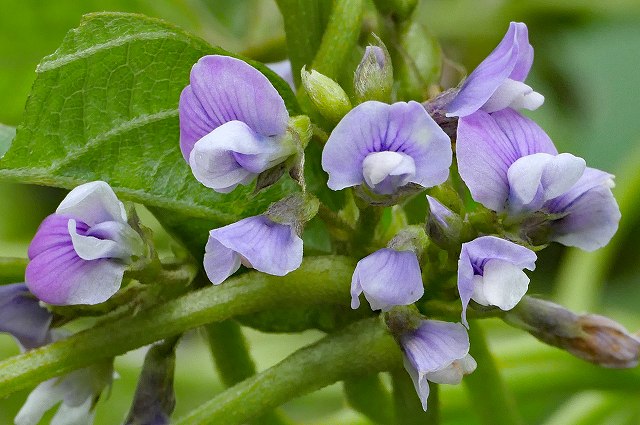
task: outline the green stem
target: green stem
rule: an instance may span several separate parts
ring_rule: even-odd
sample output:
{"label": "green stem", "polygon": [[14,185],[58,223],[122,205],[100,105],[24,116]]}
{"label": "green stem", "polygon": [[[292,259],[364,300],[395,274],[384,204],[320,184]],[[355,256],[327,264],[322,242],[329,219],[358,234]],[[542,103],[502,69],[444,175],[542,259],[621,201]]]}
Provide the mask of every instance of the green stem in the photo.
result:
{"label": "green stem", "polygon": [[23,282],[25,270],[28,263],[28,259],[9,257],[0,257],[0,284],[6,284]]}
{"label": "green stem", "polygon": [[358,378],[345,380],[343,384],[346,399],[350,406],[370,419],[377,424],[390,424],[392,421],[392,411],[391,396],[383,384],[380,378],[376,373]]}
{"label": "green stem", "polygon": [[277,406],[290,399],[321,388],[340,380],[391,369],[400,366],[400,352],[395,342],[377,317],[355,323],[340,331],[296,352],[276,365],[236,385],[200,407],[185,417],[176,421],[174,425],[211,424],[223,424],[227,425],[240,424],[257,416],[263,410]]}
{"label": "green stem", "polygon": [[424,411],[419,397],[416,392],[414,385],[408,373],[403,369],[398,369],[392,372],[393,391],[395,411],[395,425],[435,425],[439,424],[439,405],[437,384],[430,383],[430,394],[428,400],[428,410]]}
{"label": "green stem", "polygon": [[313,61],[312,67],[319,72],[335,80],[342,69],[353,48],[357,43],[361,28],[363,13],[363,0],[335,0],[332,12],[320,45]]}
{"label": "green stem", "polygon": [[385,209],[379,206],[365,205],[360,208],[360,213],[355,231],[353,234],[353,243],[354,251],[358,251],[358,255],[366,255],[369,247],[375,235],[375,229]]}
{"label": "green stem", "polygon": [[204,328],[211,353],[217,367],[221,380],[226,387],[232,386],[255,374],[256,371],[255,364],[248,351],[248,347],[240,326],[233,320],[226,320],[221,322],[208,324]]}
{"label": "green stem", "polygon": [[[256,369],[255,364],[249,353],[248,347],[241,328],[238,323],[233,320],[226,320],[221,322],[208,324],[203,328],[206,334],[210,349],[222,382],[226,387],[230,387],[250,377],[256,373]],[[287,423],[281,412],[271,411],[256,420],[254,423],[264,425],[278,425]]]}
{"label": "green stem", "polygon": [[235,316],[279,307],[327,304],[346,304],[349,299],[349,285],[354,267],[353,260],[345,257],[327,256],[307,258],[299,269],[283,277],[277,277],[257,272],[251,272],[230,279],[221,286],[212,286],[190,293],[161,305],[140,311],[137,315],[104,323],[43,347],[21,354],[0,362],[0,397],[34,385],[45,380],[127,352],[131,350],[209,323],[225,320]]}
{"label": "green stem", "polygon": [[322,4],[321,0],[275,0],[283,17],[287,43],[288,54],[291,64],[294,79],[296,86],[300,86],[300,71],[303,66],[312,63],[314,57],[319,47],[322,38],[323,28],[321,16]]}
{"label": "green stem", "polygon": [[507,389],[488,346],[484,333],[479,323],[475,321],[471,323],[469,332],[471,347],[470,353],[478,363],[477,369],[463,380],[470,394],[471,403],[485,425],[513,425],[522,423],[516,408],[515,402],[511,394]]}

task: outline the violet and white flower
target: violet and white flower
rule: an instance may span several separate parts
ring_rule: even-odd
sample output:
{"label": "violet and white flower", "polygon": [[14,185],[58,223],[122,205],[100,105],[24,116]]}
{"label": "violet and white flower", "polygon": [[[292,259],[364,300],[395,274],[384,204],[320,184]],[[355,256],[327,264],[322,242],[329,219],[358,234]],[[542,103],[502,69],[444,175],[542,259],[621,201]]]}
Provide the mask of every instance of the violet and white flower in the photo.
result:
{"label": "violet and white flower", "polygon": [[469,353],[469,338],[466,330],[461,324],[432,320],[422,320],[415,330],[408,331],[400,336],[399,340],[403,353],[404,366],[411,377],[418,395],[422,403],[423,409],[427,411],[427,402],[429,394],[429,381],[441,384],[459,384],[464,376],[473,372],[477,365],[474,359]]}
{"label": "violet and white flower", "polygon": [[33,296],[29,291],[26,285],[22,283],[3,285],[0,286],[0,332],[12,335],[18,342],[22,349],[27,350],[35,348],[49,343],[51,339],[49,328],[52,318],[51,313],[45,308],[40,305],[38,299]]}
{"label": "violet and white flower", "polygon": [[483,236],[463,244],[458,263],[458,288],[462,304],[462,321],[467,327],[466,310],[471,299],[484,306],[496,306],[505,311],[513,308],[520,301],[527,291],[530,280],[522,269],[534,270],[537,257],[535,253],[529,249],[509,241],[492,236]]}
{"label": "violet and white flower", "polygon": [[488,208],[524,222],[532,217],[528,232],[542,234],[545,239],[591,251],[606,245],[617,230],[620,214],[617,203],[611,191],[614,176],[599,170],[586,167],[584,159],[565,153],[559,154],[552,142],[543,130],[531,120],[508,108],[489,114],[481,110],[459,120],[456,152],[459,172],[475,200]]}
{"label": "violet and white flower", "polygon": [[93,423],[95,405],[100,395],[106,387],[110,386],[113,378],[113,362],[110,361],[74,371],[61,377],[51,379],[41,383],[30,393],[26,401],[15,418],[15,425],[37,425],[45,413],[56,405],[60,403],[60,407],[51,421],[50,425],[88,425]]}
{"label": "violet and white flower", "polygon": [[40,226],[29,247],[28,253],[30,260],[26,270],[25,278],[26,284],[31,292],[42,301],[55,305],[86,304],[97,304],[105,301],[119,290],[125,269],[135,256],[142,256],[146,249],[140,236],[128,223],[124,207],[108,184],[102,181],[95,181],[78,186],[67,195],[54,214],[47,217]]}
{"label": "violet and white flower", "polygon": [[415,252],[407,250],[401,251],[389,248],[383,248],[360,260],[357,264],[353,274],[351,286],[351,307],[356,310],[360,305],[359,295],[363,293],[369,303],[372,310],[379,310],[386,311],[395,306],[408,305],[417,301],[422,297],[424,290],[419,263]]}
{"label": "violet and white flower", "polygon": [[282,276],[296,269],[301,265],[303,254],[303,241],[298,235],[293,225],[276,223],[264,215],[247,218],[223,227],[211,230],[205,250],[204,267],[208,277],[213,284],[220,284],[239,269],[241,264],[271,275]]}
{"label": "violet and white flower", "polygon": [[212,55],[203,57],[193,66],[190,77],[190,84],[182,92],[179,103],[180,125],[180,145],[184,158],[189,164],[196,179],[206,186],[222,193],[228,193],[239,185],[249,184],[261,173],[284,161],[297,151],[292,141],[286,137],[289,115],[283,100],[268,79],[257,70],[243,61],[228,56]]}
{"label": "violet and white flower", "polygon": [[500,43],[490,54],[468,77],[464,82],[457,95],[447,107],[447,117],[455,116],[462,117],[470,115],[480,109],[490,113],[506,108],[535,110],[543,104],[545,97],[536,92],[524,82],[532,66],[534,53],[533,48],[529,43],[527,26],[523,23],[511,22],[508,31]]}
{"label": "violet and white flower", "polygon": [[452,159],[452,152],[449,138],[417,102],[400,102],[390,105],[375,101],[368,101],[359,105],[346,114],[330,135],[322,154],[322,167],[329,175],[328,185],[333,191],[363,184],[376,194],[387,195],[395,193],[401,187],[411,183],[426,187],[431,187],[442,183],[447,179]]}

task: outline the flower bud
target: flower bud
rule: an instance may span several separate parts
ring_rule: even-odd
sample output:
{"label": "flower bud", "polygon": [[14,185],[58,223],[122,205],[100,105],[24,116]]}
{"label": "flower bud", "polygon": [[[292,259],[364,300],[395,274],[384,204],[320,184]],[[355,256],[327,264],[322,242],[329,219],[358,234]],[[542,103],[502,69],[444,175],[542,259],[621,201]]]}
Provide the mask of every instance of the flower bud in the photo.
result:
{"label": "flower bud", "polygon": [[340,85],[328,77],[314,70],[308,71],[303,66],[301,73],[302,84],[306,92],[319,112],[326,118],[335,123],[339,122],[342,117],[351,110],[352,106],[347,95]]}
{"label": "flower bud", "polygon": [[176,339],[163,343],[153,345],[146,354],[142,371],[137,386],[132,406],[124,425],[165,425],[170,423],[170,416],[175,406],[174,380]]}
{"label": "flower bud", "polygon": [[582,359],[601,366],[611,368],[632,368],[638,365],[640,351],[640,338],[631,334],[620,324],[604,316],[589,314],[578,315],[559,305],[550,302],[529,297],[525,297],[515,309],[507,313],[504,318],[506,322],[514,326],[525,330],[543,342],[561,348]]}
{"label": "flower bud", "polygon": [[426,228],[429,238],[435,242],[441,248],[446,249],[460,245],[460,238],[463,226],[462,218],[456,214],[433,197],[427,195],[427,199],[429,204],[429,211],[426,223]]}
{"label": "flower bud", "polygon": [[385,46],[379,38],[374,35],[377,44],[367,46],[363,57],[355,72],[354,79],[354,89],[358,104],[368,100],[375,100],[388,103],[391,101],[391,94],[393,86],[393,68],[390,55]]}

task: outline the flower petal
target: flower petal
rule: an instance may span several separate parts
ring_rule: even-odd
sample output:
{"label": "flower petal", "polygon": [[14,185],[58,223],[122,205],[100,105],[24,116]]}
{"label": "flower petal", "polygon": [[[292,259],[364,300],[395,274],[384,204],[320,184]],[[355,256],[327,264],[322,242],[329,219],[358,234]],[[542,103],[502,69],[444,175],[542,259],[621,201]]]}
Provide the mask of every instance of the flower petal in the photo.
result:
{"label": "flower petal", "polygon": [[489,259],[484,266],[482,281],[483,291],[484,296],[489,305],[494,305],[505,311],[510,310],[518,304],[527,291],[530,280],[528,276],[522,271],[522,268],[510,262],[496,259]]}
{"label": "flower petal", "polygon": [[415,175],[415,164],[412,158],[405,154],[395,152],[385,151],[373,153],[368,155],[363,162],[363,176],[366,183],[375,193],[384,194],[392,194],[400,187],[406,185]]}
{"label": "flower petal", "polygon": [[416,170],[415,176],[409,181],[427,187],[432,187],[445,181],[448,176],[448,170],[452,158],[450,140],[438,125],[430,117],[418,102],[400,102],[390,105],[375,101],[367,101],[352,109],[338,124],[331,134],[322,154],[322,167],[329,175],[328,187],[335,190],[358,185],[364,181],[363,172],[363,163],[366,157],[372,153],[385,151],[403,153],[411,157],[414,161]]}
{"label": "flower petal", "polygon": [[410,376],[414,385],[415,390],[421,402],[423,410],[426,412],[428,407],[428,398],[430,391],[429,384],[427,378],[427,374],[419,374],[418,370],[414,367],[406,355],[403,354],[403,365],[405,369]]}
{"label": "flower petal", "polygon": [[533,59],[533,49],[528,40],[528,31],[526,25],[522,23],[511,22],[508,30],[504,37],[498,45],[478,66],[468,77],[463,84],[458,94],[447,108],[449,117],[455,116],[462,117],[472,114],[483,106],[507,78],[518,81],[524,81],[530,69]]}
{"label": "flower petal", "polygon": [[565,153],[554,156],[546,153],[537,153],[519,158],[510,167],[507,174],[510,187],[509,209],[516,212],[523,209],[534,210],[540,209],[545,201],[563,194],[576,183],[583,173],[586,166],[584,159]]}
{"label": "flower petal", "polygon": [[78,256],[84,260],[92,260],[104,258],[115,258],[123,260],[127,263],[133,255],[141,255],[144,245],[139,235],[128,224],[114,221],[104,222],[98,224],[87,230],[85,226],[81,223],[81,232],[78,232],[78,225],[75,219],[68,219],[68,231],[71,237],[73,246]]}
{"label": "flower petal", "polygon": [[471,192],[473,199],[490,209],[499,212],[503,211],[509,194],[509,183],[507,175],[510,166],[521,157],[538,153],[558,154],[555,147],[544,131],[531,120],[510,109],[505,109],[490,115],[483,111],[478,111],[471,115],[459,119],[457,136],[456,151],[459,173]]}
{"label": "flower petal", "polygon": [[426,377],[429,381],[440,384],[456,385],[460,383],[465,375],[472,373],[476,369],[477,365],[475,360],[471,355],[468,354],[460,360],[456,360],[448,366],[438,371],[427,373]]}
{"label": "flower petal", "polygon": [[215,234],[210,236],[205,248],[204,263],[204,269],[210,281],[215,285],[222,283],[230,276],[238,270],[241,264],[241,256],[231,249],[224,246],[216,239]]}
{"label": "flower petal", "polygon": [[423,405],[423,409],[427,410],[427,399],[429,392],[427,380],[429,374],[449,367],[455,361],[463,358],[469,353],[469,339],[466,329],[458,323],[452,323],[433,320],[423,320],[418,328],[403,335],[400,341],[404,356],[404,364],[405,368],[412,378],[414,385]]}
{"label": "flower petal", "polygon": [[360,303],[354,300],[360,294],[354,288],[361,288],[372,309],[386,311],[395,306],[412,304],[422,297],[424,290],[420,269],[416,254],[411,251],[397,251],[393,249],[383,248],[360,260],[356,266],[352,280],[352,307]]}
{"label": "flower petal", "polygon": [[[256,270],[273,275],[282,276],[296,269],[301,265],[303,254],[303,242],[291,226],[276,223],[264,216],[256,216],[247,218],[218,229],[213,229],[210,233],[210,238],[214,238],[223,246],[238,253],[248,261]],[[225,264],[230,264],[225,260]]]}
{"label": "flower petal", "polygon": [[490,260],[500,260],[511,263],[521,269],[525,268],[530,270],[534,270],[537,257],[535,253],[529,249],[509,241],[492,236],[483,236],[463,244],[458,264],[458,288],[463,308],[462,315],[462,323],[468,326],[466,318],[466,311],[468,304],[472,297],[474,292],[474,275],[481,275],[484,269],[485,264]]}
{"label": "flower petal", "polygon": [[19,284],[0,285],[0,332],[5,332],[11,334],[26,351],[46,344],[50,341],[49,328],[52,318],[52,316],[47,309],[40,306],[38,301],[28,290],[26,284]]}
{"label": "flower petal", "polygon": [[54,406],[62,401],[64,397],[64,389],[58,385],[58,378],[54,378],[39,384],[29,395],[14,420],[15,425],[37,425],[44,414]]}
{"label": "flower petal", "polygon": [[124,273],[125,265],[114,260],[104,259],[85,261],[78,256],[74,248],[72,240],[67,228],[68,218],[54,214],[44,221],[35,237],[29,250],[30,261],[25,272],[25,279],[30,291],[42,301],[55,305],[84,304],[97,304],[105,301],[114,294],[120,287]]}
{"label": "flower petal", "polygon": [[271,138],[261,136],[250,128],[245,123],[238,121],[230,121],[217,128],[196,142],[190,154],[189,164],[196,179],[206,186],[222,193],[228,193],[240,184],[246,184],[253,180],[258,174],[281,162],[294,152],[291,147]]}
{"label": "flower petal", "polygon": [[191,84],[181,94],[179,106],[181,135],[180,145],[183,155],[187,160],[195,143],[201,138],[223,124],[235,120],[244,122],[251,130],[264,137],[277,136],[285,134],[289,116],[283,100],[277,91],[265,76],[244,61],[226,56],[212,55],[201,58],[193,67],[191,73]]}
{"label": "flower petal", "polygon": [[539,153],[546,153],[557,156],[558,152],[552,141],[543,129],[532,120],[512,109],[508,108],[493,113],[489,116],[494,120],[509,140],[516,154],[516,159],[528,155]]}
{"label": "flower petal", "polygon": [[621,215],[618,205],[611,191],[613,184],[613,176],[597,169],[586,168],[584,173],[575,185],[566,193],[548,202],[545,206],[551,213],[566,213],[564,217],[551,224],[552,234],[550,239],[565,245],[578,247],[587,251],[593,251],[606,245],[616,232]]}
{"label": "flower petal", "polygon": [[57,214],[76,218],[90,226],[106,221],[115,221],[126,223],[127,218],[124,206],[118,199],[110,186],[105,181],[95,181],[80,185],[72,190],[62,201],[56,211]]}
{"label": "flower petal", "polygon": [[485,112],[492,113],[506,108],[534,110],[538,108],[543,104],[545,99],[543,95],[535,91],[528,85],[519,81],[513,80],[508,78],[499,86],[493,94],[482,107]]}

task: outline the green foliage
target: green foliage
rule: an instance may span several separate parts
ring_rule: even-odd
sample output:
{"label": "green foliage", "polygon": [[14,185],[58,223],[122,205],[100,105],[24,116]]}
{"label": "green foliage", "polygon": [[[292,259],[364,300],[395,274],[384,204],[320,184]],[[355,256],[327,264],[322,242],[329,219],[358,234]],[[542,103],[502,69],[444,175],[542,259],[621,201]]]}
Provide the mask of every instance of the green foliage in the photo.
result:
{"label": "green foliage", "polygon": [[4,155],[9,148],[14,137],[16,132],[15,128],[1,124],[0,125],[0,159]]}
{"label": "green foliage", "polygon": [[[216,225],[225,224],[246,216],[260,213],[273,201],[295,190],[297,186],[288,179],[254,196],[252,187],[243,187],[228,195],[222,195],[204,187],[194,179],[179,149],[179,126],[177,104],[181,90],[187,85],[191,66],[201,57],[208,54],[230,54],[163,21],[133,14],[100,13],[86,16],[78,29],[71,31],[55,53],[43,59],[37,69],[38,75],[26,107],[24,120],[18,130],[14,143],[0,163],[0,177],[6,179],[69,188],[88,181],[106,180],[122,198],[150,205],[162,223],[166,223],[170,230],[201,248],[207,231]],[[287,84],[262,65],[253,64],[271,79],[293,113],[297,111],[295,100]],[[192,223],[184,217],[196,217]]]}

